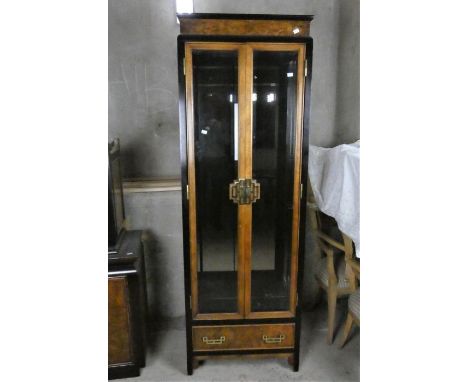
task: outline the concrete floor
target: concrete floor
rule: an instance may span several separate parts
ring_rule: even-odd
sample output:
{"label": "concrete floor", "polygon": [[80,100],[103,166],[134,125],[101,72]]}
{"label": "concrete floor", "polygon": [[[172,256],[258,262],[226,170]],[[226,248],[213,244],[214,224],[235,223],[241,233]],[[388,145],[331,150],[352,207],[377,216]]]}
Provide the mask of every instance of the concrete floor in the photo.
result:
{"label": "concrete floor", "polygon": [[322,382],[337,381],[342,382],[359,381],[360,366],[359,361],[360,344],[359,329],[353,328],[349,341],[342,350],[337,347],[340,342],[346,310],[346,300],[340,300],[337,307],[337,323],[339,330],[332,346],[326,345],[326,321],[327,315],[326,304],[322,303],[312,312],[303,313],[302,321],[300,368],[295,374],[285,359],[237,360],[207,360],[195,370],[193,376],[187,376],[186,369],[185,334],[183,319],[172,321],[169,326],[154,333],[154,338],[149,342],[155,344],[148,350],[146,367],[142,369],[140,377],[126,379],[126,381],[233,381],[295,381]]}

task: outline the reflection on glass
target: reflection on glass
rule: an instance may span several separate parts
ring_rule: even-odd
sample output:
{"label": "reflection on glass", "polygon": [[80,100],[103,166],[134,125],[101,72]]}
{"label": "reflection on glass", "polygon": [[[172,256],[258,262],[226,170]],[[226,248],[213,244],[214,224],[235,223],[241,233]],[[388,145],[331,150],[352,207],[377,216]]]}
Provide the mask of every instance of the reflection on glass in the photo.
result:
{"label": "reflection on glass", "polygon": [[236,51],[193,51],[193,60],[195,160],[197,207],[197,233],[199,313],[208,313],[237,312],[237,272],[236,268],[237,218],[237,208],[229,199],[229,185],[237,176],[237,155],[234,148],[237,144],[236,129],[237,118],[236,114],[238,93],[237,84],[238,72]]}
{"label": "reflection on glass", "polygon": [[252,205],[252,251],[251,296],[251,311],[280,311],[289,310],[292,217],[294,168],[294,151],[297,74],[297,52],[280,52],[254,51],[254,78],[252,103],[253,111],[253,178],[261,184],[261,199]]}

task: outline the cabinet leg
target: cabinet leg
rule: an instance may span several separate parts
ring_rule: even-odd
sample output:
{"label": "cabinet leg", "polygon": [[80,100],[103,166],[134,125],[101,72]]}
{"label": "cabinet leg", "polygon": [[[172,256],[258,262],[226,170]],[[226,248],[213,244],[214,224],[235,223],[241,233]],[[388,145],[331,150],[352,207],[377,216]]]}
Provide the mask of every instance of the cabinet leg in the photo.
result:
{"label": "cabinet leg", "polygon": [[293,370],[294,372],[298,372],[299,368],[299,351],[297,350],[294,355],[293,358],[294,361],[293,366]]}
{"label": "cabinet leg", "polygon": [[193,361],[191,357],[187,357],[187,373],[189,376],[193,374]]}
{"label": "cabinet leg", "polygon": [[293,371],[296,372],[299,370],[299,362],[298,357],[297,359],[295,355],[292,355],[288,357],[288,364],[292,366],[293,367]]}

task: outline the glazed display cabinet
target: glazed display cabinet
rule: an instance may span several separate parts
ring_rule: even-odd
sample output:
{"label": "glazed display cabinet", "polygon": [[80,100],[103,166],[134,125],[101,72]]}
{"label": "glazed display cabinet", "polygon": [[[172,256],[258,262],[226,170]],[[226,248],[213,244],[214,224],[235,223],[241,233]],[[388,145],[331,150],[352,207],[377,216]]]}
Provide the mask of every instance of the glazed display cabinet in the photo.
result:
{"label": "glazed display cabinet", "polygon": [[187,338],[187,365],[189,375],[200,360],[215,357],[282,357],[287,359],[297,372],[299,364],[301,286],[304,242],[307,160],[312,40],[309,36],[310,16],[275,16],[259,15],[194,14],[179,15],[181,34],[178,38],[180,121],[180,150],[181,154]]}

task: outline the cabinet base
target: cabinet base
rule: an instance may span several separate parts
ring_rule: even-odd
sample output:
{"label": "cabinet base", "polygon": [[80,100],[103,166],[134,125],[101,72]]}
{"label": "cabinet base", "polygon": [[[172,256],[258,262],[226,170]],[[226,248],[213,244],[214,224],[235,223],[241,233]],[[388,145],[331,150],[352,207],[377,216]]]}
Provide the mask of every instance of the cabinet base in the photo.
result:
{"label": "cabinet base", "polygon": [[237,359],[241,358],[246,359],[267,359],[276,358],[283,359],[287,360],[288,364],[292,366],[294,371],[298,371],[299,366],[298,362],[296,362],[293,350],[291,348],[291,352],[285,353],[259,353],[249,354],[245,353],[233,354],[223,354],[219,353],[215,354],[206,354],[200,355],[198,351],[196,355],[193,356],[192,360],[188,360],[187,367],[188,365],[187,371],[188,375],[192,375],[194,369],[198,368],[205,360],[233,359]]}
{"label": "cabinet base", "polygon": [[108,380],[118,379],[125,378],[136,377],[140,376],[140,367],[133,364],[124,364],[126,365],[121,365],[108,367]]}

